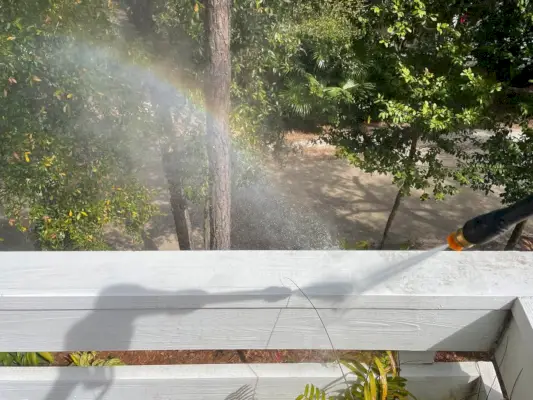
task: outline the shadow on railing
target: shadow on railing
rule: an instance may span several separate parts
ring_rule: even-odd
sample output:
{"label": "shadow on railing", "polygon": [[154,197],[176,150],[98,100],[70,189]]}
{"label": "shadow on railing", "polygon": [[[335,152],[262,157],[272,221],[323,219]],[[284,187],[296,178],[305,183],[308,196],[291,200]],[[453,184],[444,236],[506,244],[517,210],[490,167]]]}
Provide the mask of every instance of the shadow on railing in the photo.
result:
{"label": "shadow on railing", "polygon": [[[201,290],[185,290],[173,292],[148,289],[138,285],[124,284],[111,286],[103,290],[99,295],[94,306],[89,314],[74,325],[65,336],[63,350],[70,351],[102,350],[102,344],[105,344],[105,349],[130,349],[135,330],[135,320],[140,317],[157,314],[184,315],[214,304],[247,301],[261,299],[267,302],[275,302],[288,299],[284,306],[280,306],[280,310],[286,308],[291,294],[298,292],[283,286],[271,287],[261,290],[238,291],[214,294]],[[71,373],[74,367],[60,368],[60,375],[45,398],[47,400],[68,400],[75,389],[80,385],[91,391],[101,391],[94,399],[104,399],[113,384],[115,367],[106,368],[100,367],[77,368],[76,373]],[[330,283],[313,285],[312,290],[320,290],[326,293],[346,293],[346,282],[331,282]],[[249,396],[241,399],[252,398],[249,391],[241,388],[227,399],[238,399],[234,396]],[[138,299],[143,299],[138,308],[133,308],[130,304]],[[122,312],[105,312],[118,309]],[[269,345],[271,335],[265,347]]]}
{"label": "shadow on railing", "polygon": [[253,400],[255,397],[255,389],[253,388],[249,385],[244,385],[241,387],[236,391],[227,396],[224,400]]}
{"label": "shadow on railing", "polygon": [[[279,306],[280,312],[289,305],[290,295],[311,293],[315,296],[334,296],[342,310],[342,301],[348,296],[359,295],[393,276],[434,255],[435,251],[428,251],[372,271],[366,276],[355,279],[333,277],[328,282],[309,285],[292,290],[284,286],[271,287],[261,290],[236,291],[225,293],[211,293],[201,290],[183,290],[174,292],[149,289],[133,284],[123,284],[110,286],[102,290],[88,315],[74,324],[65,336],[63,349],[67,351],[112,350],[129,350],[135,333],[135,322],[137,318],[156,314],[185,315],[216,304],[242,302],[261,299],[267,302],[278,302],[286,298],[287,302]],[[60,368],[60,374],[44,400],[68,400],[79,385],[88,390],[92,391],[95,399],[104,399],[111,388],[115,379],[115,371],[121,367],[109,368],[78,368],[74,374],[71,368]],[[256,389],[245,385],[227,397],[226,400],[242,400],[253,399]],[[269,343],[275,328],[275,324],[265,347],[269,348]]]}

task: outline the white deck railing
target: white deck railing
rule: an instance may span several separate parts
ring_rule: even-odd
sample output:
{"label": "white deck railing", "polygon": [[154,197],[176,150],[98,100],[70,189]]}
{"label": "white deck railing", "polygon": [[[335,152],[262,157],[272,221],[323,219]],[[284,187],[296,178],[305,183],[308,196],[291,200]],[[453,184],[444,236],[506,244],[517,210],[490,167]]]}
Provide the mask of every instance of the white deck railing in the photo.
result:
{"label": "white deck railing", "polygon": [[[66,253],[36,252],[0,254],[0,351],[154,350],[185,349],[332,349],[318,315],[317,310],[336,349],[379,350],[402,350],[402,375],[408,379],[410,389],[422,400],[446,400],[473,395],[472,399],[502,399],[506,392],[514,400],[531,400],[533,393],[528,384],[533,381],[533,253],[503,252],[394,252],[300,251],[296,252],[236,251],[228,252],[92,252]],[[164,399],[236,399],[240,388],[249,387],[257,399],[294,399],[307,383],[322,386],[340,377],[339,366],[312,364],[247,364],[243,365],[137,366],[93,369],[68,367],[22,368],[0,368],[0,400],[41,400],[86,399],[131,400]],[[439,351],[492,351],[504,386],[500,387],[492,363],[427,363],[427,355]]]}

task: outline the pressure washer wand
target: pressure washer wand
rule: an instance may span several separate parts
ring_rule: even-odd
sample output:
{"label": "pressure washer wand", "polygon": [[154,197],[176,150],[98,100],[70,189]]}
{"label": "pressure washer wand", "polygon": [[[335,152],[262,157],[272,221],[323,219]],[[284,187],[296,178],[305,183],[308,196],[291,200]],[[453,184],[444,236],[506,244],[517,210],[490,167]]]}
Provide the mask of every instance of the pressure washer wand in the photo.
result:
{"label": "pressure washer wand", "polygon": [[513,226],[527,219],[533,215],[533,194],[514,204],[476,217],[466,222],[462,228],[449,235],[447,239],[449,248],[458,251],[477,245],[483,244],[491,241],[502,234]]}

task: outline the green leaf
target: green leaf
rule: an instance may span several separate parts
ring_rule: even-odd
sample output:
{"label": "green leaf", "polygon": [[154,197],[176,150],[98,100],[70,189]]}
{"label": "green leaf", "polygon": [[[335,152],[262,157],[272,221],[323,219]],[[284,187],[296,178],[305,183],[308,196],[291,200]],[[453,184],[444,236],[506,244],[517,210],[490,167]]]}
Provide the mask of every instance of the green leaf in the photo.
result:
{"label": "green leaf", "polygon": [[372,400],[377,400],[377,390],[376,381],[374,375],[371,371],[369,371],[368,378],[368,383],[370,396]]}
{"label": "green leaf", "polygon": [[52,364],[54,363],[54,359],[53,355],[49,352],[39,352],[38,355],[43,359],[50,364]]}

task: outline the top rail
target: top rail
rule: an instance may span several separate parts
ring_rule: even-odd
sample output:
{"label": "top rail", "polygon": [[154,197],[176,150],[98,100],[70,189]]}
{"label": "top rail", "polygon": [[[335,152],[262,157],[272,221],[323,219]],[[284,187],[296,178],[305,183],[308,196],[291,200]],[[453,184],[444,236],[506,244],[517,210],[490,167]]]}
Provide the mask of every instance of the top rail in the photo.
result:
{"label": "top rail", "polygon": [[317,308],[444,309],[509,309],[516,297],[533,296],[533,253],[521,252],[476,252],[360,251],[237,251],[224,252],[0,252],[0,310],[158,308],[313,308],[296,286],[297,285],[310,297]]}
{"label": "top rail", "polygon": [[330,349],[331,345],[322,325],[322,320],[334,345],[337,349],[432,351],[489,351],[499,337],[510,308],[517,296],[533,296],[533,253],[464,252],[294,251],[235,251],[231,252],[78,252],[0,253],[0,351],[148,350],[183,349]]}

